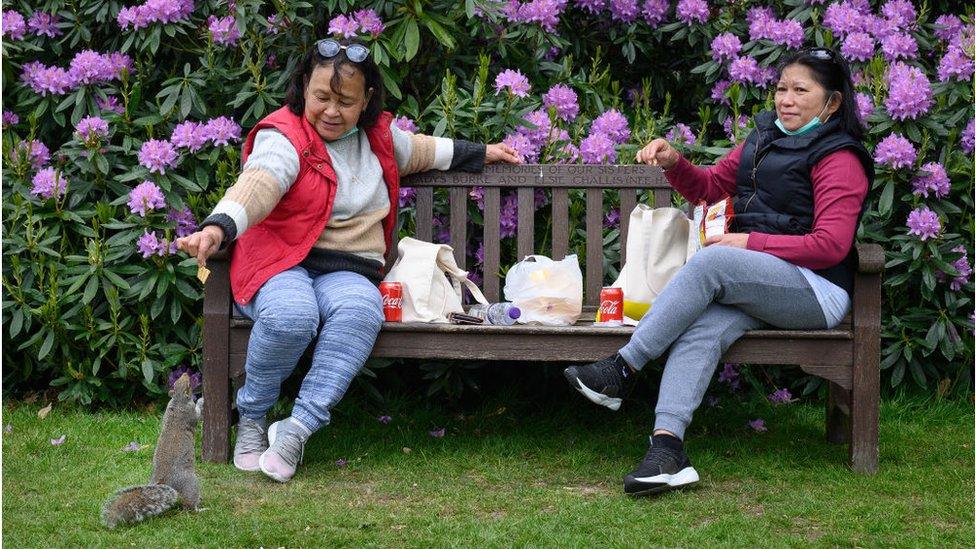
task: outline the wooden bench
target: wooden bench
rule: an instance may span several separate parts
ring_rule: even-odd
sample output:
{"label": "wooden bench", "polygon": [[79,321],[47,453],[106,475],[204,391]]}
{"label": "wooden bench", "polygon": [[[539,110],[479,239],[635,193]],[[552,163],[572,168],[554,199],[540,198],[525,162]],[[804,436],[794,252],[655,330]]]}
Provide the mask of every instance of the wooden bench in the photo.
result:
{"label": "wooden bench", "polygon": [[[409,323],[385,323],[371,356],[397,358],[584,362],[605,358],[626,344],[634,329],[630,327],[605,328],[591,326],[600,290],[604,286],[603,213],[604,190],[619,192],[621,259],[623,265],[628,216],[644,190],[652,204],[671,205],[672,192],[659,168],[642,166],[523,165],[519,166],[490,166],[481,174],[430,172],[404,178],[401,186],[416,188],[416,238],[432,242],[435,187],[447,189],[449,208],[450,241],[459,265],[465,269],[469,194],[473,187],[484,187],[484,293],[491,302],[500,299],[500,236],[501,192],[515,189],[518,202],[517,257],[538,252],[558,259],[580,250],[570,250],[570,189],[584,189],[586,247],[579,260],[585,265],[584,302],[588,313],[573,327],[514,326],[510,327]],[[850,464],[856,472],[871,473],[878,468],[879,375],[882,249],[876,244],[857,244],[859,267],[856,276],[852,312],[842,324],[833,330],[760,330],[748,332],[722,358],[726,362],[777,365],[798,365],[806,372],[827,379],[830,393],[826,404],[826,438],[833,443],[849,443]],[[210,461],[226,461],[230,455],[229,432],[232,423],[233,387],[243,379],[246,348],[252,321],[231,316],[228,254],[222,251],[207,262],[212,273],[205,287],[204,314],[204,393],[203,459]],[[545,227],[552,249],[535,250],[535,188],[551,191],[552,227]]]}

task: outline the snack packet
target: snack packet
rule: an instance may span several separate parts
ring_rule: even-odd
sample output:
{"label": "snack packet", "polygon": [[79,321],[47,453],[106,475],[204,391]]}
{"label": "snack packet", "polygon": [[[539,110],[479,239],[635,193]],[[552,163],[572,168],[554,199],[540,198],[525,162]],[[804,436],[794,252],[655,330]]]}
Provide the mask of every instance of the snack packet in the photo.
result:
{"label": "snack packet", "polygon": [[721,235],[728,233],[734,214],[732,198],[727,196],[712,205],[708,205],[705,201],[700,201],[693,211],[693,221],[699,232],[699,246],[703,246],[706,240],[711,237]]}

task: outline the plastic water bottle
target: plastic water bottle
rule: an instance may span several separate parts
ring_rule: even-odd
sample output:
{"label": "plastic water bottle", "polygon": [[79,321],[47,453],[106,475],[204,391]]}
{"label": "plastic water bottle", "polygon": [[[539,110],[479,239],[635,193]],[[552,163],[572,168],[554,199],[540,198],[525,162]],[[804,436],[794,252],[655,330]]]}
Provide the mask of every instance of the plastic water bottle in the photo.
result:
{"label": "plastic water bottle", "polygon": [[521,315],[520,309],[513,304],[508,302],[501,302],[487,305],[481,304],[476,304],[472,306],[468,312],[469,315],[480,317],[484,319],[487,324],[506,326],[514,325],[516,321]]}

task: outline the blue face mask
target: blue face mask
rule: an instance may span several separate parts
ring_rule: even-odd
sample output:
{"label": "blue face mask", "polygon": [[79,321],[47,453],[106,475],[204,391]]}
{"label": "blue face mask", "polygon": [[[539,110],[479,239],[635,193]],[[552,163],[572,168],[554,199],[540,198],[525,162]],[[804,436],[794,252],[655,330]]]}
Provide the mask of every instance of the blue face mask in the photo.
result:
{"label": "blue face mask", "polygon": [[358,132],[359,130],[358,126],[354,126],[339,136],[334,140],[331,141],[337,141],[354,134]]}
{"label": "blue face mask", "polygon": [[790,136],[795,136],[804,134],[819,126],[823,123],[820,118],[820,117],[826,109],[829,103],[829,98],[820,114],[814,117],[805,125],[795,130],[790,130],[786,129],[779,118],[776,119],[774,123],[780,131]]}

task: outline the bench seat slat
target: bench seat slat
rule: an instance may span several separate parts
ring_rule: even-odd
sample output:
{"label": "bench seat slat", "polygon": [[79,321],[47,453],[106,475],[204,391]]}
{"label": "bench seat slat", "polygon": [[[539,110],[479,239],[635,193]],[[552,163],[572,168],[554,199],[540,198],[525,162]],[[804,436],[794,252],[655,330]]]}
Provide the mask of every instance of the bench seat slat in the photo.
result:
{"label": "bench seat slat", "polygon": [[[478,325],[463,325],[444,323],[398,323],[384,322],[380,336],[385,332],[396,333],[425,334],[466,334],[470,335],[485,334],[496,336],[535,334],[566,336],[585,335],[599,337],[623,336],[629,338],[636,328],[628,326],[613,327],[593,326],[591,318],[571,326],[562,326],[518,325],[510,326]],[[850,327],[839,329],[809,330],[752,330],[745,333],[742,338],[769,339],[852,340],[853,333]],[[230,322],[231,331],[246,338],[253,324],[250,319],[235,317]]]}

